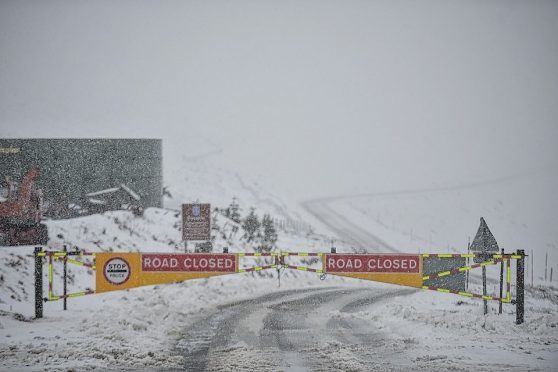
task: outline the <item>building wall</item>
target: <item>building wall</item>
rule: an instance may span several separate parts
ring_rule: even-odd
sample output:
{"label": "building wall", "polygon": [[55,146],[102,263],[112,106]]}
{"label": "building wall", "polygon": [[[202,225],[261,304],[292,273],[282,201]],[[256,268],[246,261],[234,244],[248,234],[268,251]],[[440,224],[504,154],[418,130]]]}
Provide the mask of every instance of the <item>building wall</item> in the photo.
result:
{"label": "building wall", "polygon": [[39,185],[43,191],[45,201],[48,206],[54,203],[80,203],[81,198],[87,193],[119,186],[122,182],[141,195],[143,206],[148,207],[162,207],[162,141],[158,139],[0,139],[0,177],[10,176],[19,181],[34,166],[38,166],[41,170]]}

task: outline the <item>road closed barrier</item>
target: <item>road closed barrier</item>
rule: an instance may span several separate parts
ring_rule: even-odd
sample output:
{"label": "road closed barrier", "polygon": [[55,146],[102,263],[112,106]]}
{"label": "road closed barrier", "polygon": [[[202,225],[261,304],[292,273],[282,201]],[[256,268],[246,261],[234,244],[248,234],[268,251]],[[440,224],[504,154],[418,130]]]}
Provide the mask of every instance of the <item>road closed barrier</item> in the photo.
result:
{"label": "road closed barrier", "polygon": [[[257,253],[253,252],[225,253],[134,253],[45,251],[38,248],[35,251],[35,296],[36,318],[42,317],[42,301],[54,301],[84,295],[127,289],[142,286],[172,283],[195,279],[238,273],[254,272],[270,269],[290,269],[318,273],[324,278],[328,274],[406,286],[506,303],[517,303],[517,324],[523,322],[523,305],[524,253],[483,255],[485,261],[466,267],[464,258],[478,258],[479,254],[393,254],[365,253],[361,254],[286,252]],[[499,263],[505,265],[505,275],[501,275],[501,287],[506,280],[505,293],[496,296],[466,292],[463,280],[465,272]],[[66,293],[66,267],[68,263],[82,266],[95,271],[95,290],[87,289],[81,292]],[[60,295],[53,294],[53,265],[55,261],[62,261],[64,265],[64,293]],[[297,266],[284,262],[291,256],[319,258],[320,267]],[[240,265],[240,260],[249,257],[273,257],[273,263],[260,266],[245,267]],[[511,260],[517,260],[517,301],[511,297]],[[48,261],[48,297],[43,298],[42,277],[43,257]],[[77,258],[91,257],[93,262],[85,262]],[[452,277],[456,280],[447,280]]]}

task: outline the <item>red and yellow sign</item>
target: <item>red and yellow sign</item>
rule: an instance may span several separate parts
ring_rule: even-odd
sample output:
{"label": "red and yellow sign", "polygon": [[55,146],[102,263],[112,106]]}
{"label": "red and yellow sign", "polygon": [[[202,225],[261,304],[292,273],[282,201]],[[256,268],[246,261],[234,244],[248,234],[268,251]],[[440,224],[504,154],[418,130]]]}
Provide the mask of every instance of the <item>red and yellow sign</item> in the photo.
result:
{"label": "red and yellow sign", "polygon": [[130,253],[96,253],[96,260],[97,273],[96,278],[96,292],[105,292],[149,285],[179,282],[186,280],[210,277],[238,272],[238,256],[234,254],[205,254],[201,253],[185,254]]}
{"label": "red and yellow sign", "polygon": [[355,278],[389,283],[421,288],[423,284],[422,265],[421,255],[399,254],[325,254],[323,260],[323,268],[325,273]]}

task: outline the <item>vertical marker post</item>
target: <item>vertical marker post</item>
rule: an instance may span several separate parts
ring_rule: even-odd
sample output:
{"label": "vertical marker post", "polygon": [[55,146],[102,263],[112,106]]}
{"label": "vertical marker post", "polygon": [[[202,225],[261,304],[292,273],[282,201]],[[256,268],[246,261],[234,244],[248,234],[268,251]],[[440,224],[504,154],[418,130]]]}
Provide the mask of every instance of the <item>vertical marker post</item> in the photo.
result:
{"label": "vertical marker post", "polygon": [[[487,294],[486,279],[486,267],[484,266],[482,266],[482,272],[483,296],[486,296]],[[484,315],[487,315],[488,311],[488,303],[486,299],[483,299],[484,305]],[[486,257],[483,259],[486,260]]]}
{"label": "vertical marker post", "polygon": [[63,261],[63,310],[67,310],[67,247],[68,246],[64,245],[63,250],[66,255],[64,256]]}
{"label": "vertical marker post", "polygon": [[[468,291],[469,277],[469,270],[467,270],[466,273],[466,291]],[[469,255],[470,253],[470,244],[471,246],[470,240],[470,236],[468,239],[468,247],[467,254]],[[466,263],[468,267],[470,264],[470,260],[469,256],[466,259]]]}
{"label": "vertical marker post", "polygon": [[546,255],[544,257],[544,281],[546,284],[546,280],[547,276],[546,274],[548,271],[548,252],[546,252]]}
{"label": "vertical marker post", "polygon": [[516,324],[522,324],[524,321],[524,267],[525,255],[524,250],[518,250],[516,254],[521,256],[521,258],[517,260],[517,270],[516,277],[517,285],[516,291],[517,289],[516,300]]}
{"label": "vertical marker post", "polygon": [[282,260],[283,256],[275,256],[274,259],[274,263],[276,266],[278,281],[278,288],[280,288],[281,278],[280,279],[281,273],[281,271],[280,271],[282,264]]}
{"label": "vertical marker post", "polygon": [[[502,302],[501,300],[504,293],[504,260],[502,260],[502,262],[500,264],[500,305],[498,308],[498,314],[502,314]],[[502,248],[502,256],[504,255],[504,251]]]}
{"label": "vertical marker post", "polygon": [[42,261],[42,257],[38,254],[42,252],[42,247],[35,247],[34,251],[35,261],[35,268],[34,272],[35,278],[35,318],[38,319],[43,317],[43,300],[42,296],[43,284],[42,280],[43,278]]}

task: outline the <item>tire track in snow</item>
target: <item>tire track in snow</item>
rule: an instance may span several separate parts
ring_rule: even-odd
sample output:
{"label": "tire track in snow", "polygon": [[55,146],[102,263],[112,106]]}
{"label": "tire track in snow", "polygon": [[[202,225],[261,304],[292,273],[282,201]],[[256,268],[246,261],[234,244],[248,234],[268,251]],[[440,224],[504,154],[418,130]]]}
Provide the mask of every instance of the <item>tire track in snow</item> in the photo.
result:
{"label": "tire track in snow", "polygon": [[177,348],[185,357],[185,369],[189,371],[216,371],[227,370],[292,371],[337,370],[336,364],[324,365],[324,356],[331,352],[331,345],[337,343],[343,344],[345,359],[359,361],[356,365],[364,365],[368,362],[361,352],[365,349],[368,354],[378,356],[392,337],[375,329],[368,322],[358,318],[347,320],[343,317],[339,317],[339,311],[349,313],[398,295],[405,295],[409,290],[390,291],[376,288],[313,288],[315,289],[282,291],[219,307],[215,312],[196,321],[184,334]]}

